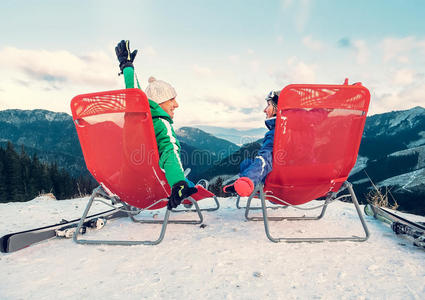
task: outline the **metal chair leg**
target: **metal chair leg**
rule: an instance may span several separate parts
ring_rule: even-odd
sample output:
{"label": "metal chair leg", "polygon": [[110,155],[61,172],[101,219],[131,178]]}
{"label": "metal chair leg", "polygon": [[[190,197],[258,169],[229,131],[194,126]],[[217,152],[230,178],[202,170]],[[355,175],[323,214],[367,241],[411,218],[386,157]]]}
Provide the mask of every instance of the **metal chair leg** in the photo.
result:
{"label": "metal chair leg", "polygon": [[[240,197],[238,194],[236,202],[236,208],[239,209],[246,209],[248,205],[247,203],[247,206],[241,206],[240,203]],[[273,209],[285,209],[289,207],[287,206],[283,206],[284,205],[280,206],[268,206],[268,208]],[[251,207],[249,204],[249,210],[261,210],[262,208],[261,206],[255,207]],[[258,192],[257,191],[256,194],[253,195],[256,196]]]}
{"label": "metal chair leg", "polygon": [[[270,232],[269,221],[272,220],[277,220],[267,216],[267,210],[264,193],[262,185],[260,187],[260,199],[261,199],[263,218],[248,218],[249,209],[247,209],[245,215],[249,221],[250,220],[254,219],[254,221],[263,220],[264,224],[265,230],[266,235],[270,241],[275,242],[313,242],[336,241],[353,241],[360,242],[365,241],[369,238],[370,234],[364,219],[355,194],[351,184],[352,183],[346,182],[344,184],[348,189],[350,193],[352,200],[365,233],[365,237],[350,236],[352,237],[334,237],[316,238],[312,237],[306,238],[297,238],[273,237]],[[316,220],[322,218],[326,210],[327,204],[323,208],[321,214],[317,217],[294,217],[290,218],[286,217],[281,217],[281,219],[292,220]]]}
{"label": "metal chair leg", "polygon": [[[200,209],[201,213],[203,211],[215,211],[219,209],[220,208],[220,204],[216,196],[214,194],[213,198],[215,202],[215,207],[210,208]],[[198,210],[194,209],[181,209],[177,210],[173,209],[172,212],[195,212]]]}
{"label": "metal chair leg", "polygon": [[[245,208],[245,210],[247,206],[241,206],[240,203],[240,197],[238,194],[236,204],[236,208],[239,209]],[[260,205],[259,207],[250,207],[250,210],[257,210],[261,209]]]}
{"label": "metal chair leg", "polygon": [[[326,211],[328,203],[325,203],[320,214],[317,216],[308,216],[294,217],[276,216],[268,217],[269,222],[270,221],[279,221],[286,220],[291,221],[312,220],[317,220],[322,219]],[[245,215],[245,216],[247,220],[252,221],[263,221],[264,217],[253,216],[255,217],[249,217],[247,213]],[[252,210],[252,208],[250,208],[246,211]],[[259,209],[263,209],[262,205]],[[267,209],[271,207],[266,207]],[[287,206],[284,207],[287,208]]]}
{"label": "metal chair leg", "polygon": [[160,243],[164,238],[167,226],[168,223],[183,224],[199,224],[203,222],[203,217],[201,212],[197,203],[194,199],[190,198],[191,201],[195,207],[199,217],[199,221],[185,220],[177,220],[169,221],[169,217],[171,211],[167,209],[163,220],[154,221],[150,221],[146,220],[144,221],[135,219],[133,213],[128,213],[129,217],[134,221],[140,223],[162,224],[161,230],[158,238],[154,240],[140,240],[136,241],[124,240],[94,240],[78,239],[79,232],[86,218],[96,196],[102,196],[105,194],[101,192],[102,187],[100,186],[94,189],[83,214],[80,220],[74,233],[73,238],[74,242],[81,244],[86,244],[99,245],[103,244],[108,245],[123,245],[127,246],[134,245],[156,245]]}
{"label": "metal chair leg", "polygon": [[[193,211],[198,213],[199,220],[168,220],[168,223],[177,224],[192,224],[196,225],[197,224],[201,224],[203,221],[203,216],[196,200],[194,200],[191,196],[187,199],[190,200],[195,207],[195,211],[194,209]],[[135,216],[130,216],[133,222],[141,223],[146,224],[162,224],[164,220],[143,220],[135,218]],[[171,211],[174,212],[174,210]]]}

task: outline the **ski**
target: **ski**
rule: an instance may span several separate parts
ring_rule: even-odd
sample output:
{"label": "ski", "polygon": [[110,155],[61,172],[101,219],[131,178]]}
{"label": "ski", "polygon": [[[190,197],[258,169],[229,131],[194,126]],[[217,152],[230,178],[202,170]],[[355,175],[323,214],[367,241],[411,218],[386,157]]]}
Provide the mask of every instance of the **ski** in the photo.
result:
{"label": "ski", "polygon": [[369,204],[367,204],[364,209],[366,215],[372,216],[377,219],[390,225],[394,233],[404,235],[410,237],[413,241],[413,245],[425,249],[425,226],[420,223],[411,221],[392,212],[386,209],[376,206]]}
{"label": "ski", "polygon": [[[59,223],[52,225],[36,228],[29,230],[7,234],[0,238],[0,252],[4,253],[8,253],[17,251],[39,242],[58,236],[57,231],[64,227],[70,226],[70,228],[75,225],[75,230],[80,219],[80,218],[67,221],[63,220]],[[96,219],[103,218],[106,220],[129,216],[127,213],[116,209],[112,209],[91,215],[86,218],[85,224],[84,228],[90,227],[90,222]]]}
{"label": "ski", "polygon": [[[94,218],[84,222],[79,231],[80,234],[84,234],[87,232],[88,228],[96,229],[97,230],[103,228],[107,221],[108,220],[104,217],[98,217]],[[78,223],[73,223],[73,224],[65,226],[55,230],[56,235],[57,237],[70,238],[72,237],[78,226]],[[109,219],[113,219],[110,216]]]}
{"label": "ski", "polygon": [[379,208],[383,211],[387,214],[388,214],[401,221],[402,222],[409,224],[421,230],[425,231],[425,225],[424,225],[419,222],[413,222],[394,213],[384,208]]}

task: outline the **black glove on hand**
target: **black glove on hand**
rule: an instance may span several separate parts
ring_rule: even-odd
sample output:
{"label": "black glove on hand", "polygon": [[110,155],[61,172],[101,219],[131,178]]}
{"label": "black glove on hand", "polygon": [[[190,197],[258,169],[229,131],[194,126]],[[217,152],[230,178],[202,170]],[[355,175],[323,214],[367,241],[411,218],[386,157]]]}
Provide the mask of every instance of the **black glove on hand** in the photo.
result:
{"label": "black glove on hand", "polygon": [[193,187],[188,187],[188,183],[185,180],[181,180],[173,185],[167,206],[169,210],[175,208],[179,205],[180,205],[182,201],[191,195],[197,192],[197,188]]}
{"label": "black glove on hand", "polygon": [[137,54],[137,50],[132,51],[134,52],[130,52],[130,43],[127,39],[126,41],[122,40],[123,41],[119,42],[115,48],[116,53],[118,60],[120,64],[119,67],[122,72],[124,68],[129,67],[133,67],[134,69],[133,62]]}

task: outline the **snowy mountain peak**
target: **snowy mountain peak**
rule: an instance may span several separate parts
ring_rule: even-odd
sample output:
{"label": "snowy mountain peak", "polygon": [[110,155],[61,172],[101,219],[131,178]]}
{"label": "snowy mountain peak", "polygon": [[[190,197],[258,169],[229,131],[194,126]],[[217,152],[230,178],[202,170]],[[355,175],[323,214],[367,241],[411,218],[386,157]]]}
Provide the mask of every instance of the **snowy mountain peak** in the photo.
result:
{"label": "snowy mountain peak", "polygon": [[408,122],[408,123],[412,128],[413,126],[413,122],[418,118],[425,117],[425,109],[421,107],[418,106],[411,109],[403,111],[399,111],[395,118],[391,120],[389,124],[391,126],[389,127],[394,127],[398,126],[403,122]]}
{"label": "snowy mountain peak", "polygon": [[212,136],[211,134],[201,130],[197,128],[189,127],[182,127],[177,130],[176,129],[176,134],[183,137],[189,137],[195,135],[204,134],[202,135]]}
{"label": "snowy mountain peak", "polygon": [[238,146],[224,139],[218,138],[211,134],[197,128],[189,127],[182,127],[175,131],[180,141],[190,145],[200,150],[206,150],[210,152],[214,155],[220,154],[220,157],[225,157],[229,155],[240,148]]}
{"label": "snowy mountain peak", "polygon": [[[413,131],[423,131],[425,128],[425,108],[418,106],[408,110],[398,111],[394,111],[386,113],[375,115],[368,117],[366,123],[365,127],[364,136],[371,136],[388,135],[393,136],[398,134],[407,130],[416,129]],[[420,143],[414,145],[416,146],[420,145]]]}

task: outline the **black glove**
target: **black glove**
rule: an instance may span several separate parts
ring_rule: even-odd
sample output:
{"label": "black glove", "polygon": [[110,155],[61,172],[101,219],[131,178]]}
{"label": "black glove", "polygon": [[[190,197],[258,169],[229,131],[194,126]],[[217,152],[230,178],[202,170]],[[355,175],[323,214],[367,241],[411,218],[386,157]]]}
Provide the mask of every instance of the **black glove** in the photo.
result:
{"label": "black glove", "polygon": [[132,51],[134,52],[130,52],[130,43],[127,39],[126,41],[122,40],[123,41],[119,42],[115,48],[116,53],[118,60],[120,64],[119,67],[122,72],[124,68],[129,67],[133,67],[134,69],[133,62],[137,54],[137,50]]}
{"label": "black glove", "polygon": [[172,187],[171,194],[168,199],[169,199],[167,206],[169,210],[175,208],[179,205],[180,205],[182,201],[191,195],[197,192],[197,188],[193,187],[188,187],[188,183],[184,180],[181,180],[173,185]]}

